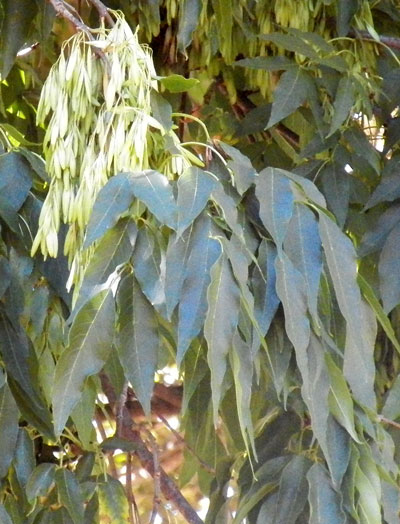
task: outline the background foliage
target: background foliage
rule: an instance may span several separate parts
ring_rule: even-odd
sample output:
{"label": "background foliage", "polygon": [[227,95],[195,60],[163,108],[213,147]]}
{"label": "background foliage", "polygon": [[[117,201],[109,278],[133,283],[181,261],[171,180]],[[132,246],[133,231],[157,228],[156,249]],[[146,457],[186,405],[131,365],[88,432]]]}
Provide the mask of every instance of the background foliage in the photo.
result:
{"label": "background foliage", "polygon": [[[53,10],[61,1],[1,0],[0,195],[0,433],[1,521],[17,523],[75,523],[144,521],[201,522],[195,511],[204,498],[211,499],[205,522],[296,523],[398,523],[400,506],[398,476],[400,433],[399,327],[400,301],[399,51],[400,6],[396,0],[228,0],[104,1],[111,9],[121,9],[133,28],[139,23],[139,39],[151,45],[162,94],[154,95],[153,116],[160,123],[160,150],[176,154],[168,138],[173,130],[204,165],[190,167],[179,177],[164,172],[116,173],[100,191],[86,235],[95,245],[75,306],[66,290],[68,264],[61,252],[55,260],[29,255],[49,181],[42,150],[45,129],[35,123],[41,87],[64,42],[77,28]],[[99,26],[98,2],[70,1],[70,12],[91,27]]]}

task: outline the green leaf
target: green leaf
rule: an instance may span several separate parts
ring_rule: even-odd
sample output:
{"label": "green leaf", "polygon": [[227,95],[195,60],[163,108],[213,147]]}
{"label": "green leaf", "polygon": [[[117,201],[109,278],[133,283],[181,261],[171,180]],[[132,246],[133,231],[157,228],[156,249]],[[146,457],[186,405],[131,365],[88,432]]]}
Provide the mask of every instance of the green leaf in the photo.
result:
{"label": "green leaf", "polygon": [[54,425],[56,435],[60,435],[71,412],[81,397],[83,387],[86,378],[99,372],[107,360],[112,345],[114,326],[114,300],[111,290],[104,290],[87,302],[77,314],[70,329],[68,346],[62,354],[56,366],[53,396]]}
{"label": "green leaf", "polygon": [[257,264],[254,268],[252,279],[254,300],[254,315],[257,322],[260,333],[254,332],[252,353],[255,354],[260,345],[260,334],[264,337],[267,333],[280,302],[276,292],[276,276],[275,263],[277,254],[275,246],[270,242],[263,239],[260,244],[258,251]]}
{"label": "green leaf", "polygon": [[363,257],[369,254],[380,250],[383,246],[389,234],[392,230],[400,221],[400,204],[395,204],[390,207],[379,216],[368,229],[363,236],[358,251],[359,256]]}
{"label": "green leaf", "polygon": [[226,63],[230,64],[233,58],[232,53],[232,38],[234,22],[234,5],[233,0],[212,0],[212,5],[214,10],[217,28],[217,37],[219,41],[219,46]]}
{"label": "green leaf", "polygon": [[194,78],[186,78],[178,74],[171,74],[170,76],[164,77],[159,78],[159,81],[163,87],[172,93],[176,93],[185,92],[189,90],[196,85],[199,84],[199,80]]}
{"label": "green leaf", "polygon": [[1,31],[0,50],[1,76],[2,81],[6,79],[12,67],[18,52],[26,42],[31,23],[37,11],[36,3],[31,0],[2,0],[4,11],[4,17]]}
{"label": "green leaf", "polygon": [[238,417],[243,439],[247,447],[249,441],[254,451],[254,433],[250,406],[252,389],[253,373],[253,365],[251,352],[249,347],[241,337],[237,329],[233,338],[233,350],[230,354],[236,394]]}
{"label": "green leaf", "polygon": [[338,491],[340,490],[344,476],[348,467],[350,459],[350,437],[348,433],[336,420],[331,414],[328,418],[326,448],[324,452],[331,475],[333,487]]}
{"label": "green leaf", "polygon": [[319,56],[312,46],[308,43],[302,38],[295,34],[289,34],[281,33],[275,32],[277,33],[271,33],[264,35],[260,35],[260,39],[268,41],[271,41],[278,46],[295,53],[301,55],[314,59],[318,59]]}
{"label": "green leaf", "polygon": [[179,13],[179,27],[177,37],[178,48],[183,54],[192,41],[192,35],[197,26],[201,10],[202,4],[200,0],[185,0],[180,4]]}
{"label": "green leaf", "polygon": [[166,176],[154,170],[147,170],[140,172],[128,174],[132,191],[135,196],[143,202],[159,221],[173,229],[176,229],[176,222],[177,208],[172,189]]}
{"label": "green leaf", "polygon": [[400,344],[397,338],[394,330],[390,321],[382,307],[372,288],[360,273],[358,276],[358,282],[364,296],[367,301],[370,305],[375,314],[377,319],[381,325],[389,339],[400,354]]}
{"label": "green leaf", "polygon": [[151,93],[151,102],[152,116],[161,124],[165,131],[170,131],[173,125],[172,112],[172,108],[169,102],[156,91],[154,89]]}
{"label": "green leaf", "polygon": [[79,440],[82,444],[82,448],[86,449],[90,448],[93,442],[96,439],[95,432],[92,422],[95,414],[95,403],[97,395],[96,387],[90,379],[85,382],[81,397],[71,413],[71,418],[78,433]]}
{"label": "green leaf", "polygon": [[121,281],[118,292],[119,320],[120,329],[117,347],[120,360],[126,377],[133,387],[136,396],[141,404],[146,415],[150,415],[151,407],[151,400],[157,363],[158,351],[160,343],[156,313],[154,309],[143,294],[135,278],[130,274]]}
{"label": "green leaf", "polygon": [[356,487],[359,494],[358,507],[360,516],[363,522],[370,524],[380,524],[382,521],[380,504],[379,495],[376,491],[375,487],[371,482],[371,481],[363,471],[359,465],[356,465],[355,476]]}
{"label": "green leaf", "polygon": [[323,523],[332,524],[342,524],[346,522],[346,518],[341,508],[341,501],[338,494],[332,488],[328,474],[324,467],[316,462],[310,469],[307,474],[307,478],[309,485],[309,495],[310,515],[309,524],[319,524]]}
{"label": "green leaf", "polygon": [[0,478],[2,479],[7,475],[8,469],[14,456],[18,433],[18,423],[19,415],[17,406],[15,401],[7,384],[5,384],[0,390],[0,438],[2,445],[2,452],[0,455]]}
{"label": "green leaf", "polygon": [[67,510],[74,524],[83,524],[84,511],[83,500],[80,487],[74,474],[66,468],[61,468],[56,470],[55,475],[55,480],[58,491],[59,499],[61,503]]}
{"label": "green leaf", "polygon": [[113,228],[106,233],[96,246],[93,254],[85,271],[77,300],[74,307],[75,314],[93,295],[100,286],[106,283],[111,274],[120,266],[128,261],[132,255],[137,235],[137,228],[135,223],[132,219],[124,218],[119,221]]}
{"label": "green leaf", "polygon": [[17,213],[26,199],[32,185],[32,180],[30,170],[22,155],[15,152],[0,155],[0,215],[11,229],[18,233],[18,224]]}
{"label": "green leaf", "polygon": [[307,369],[307,359],[306,352],[310,339],[310,326],[307,314],[306,284],[304,279],[300,272],[296,269],[285,253],[282,253],[277,259],[275,264],[277,281],[276,286],[277,293],[283,305],[285,316],[285,324],[287,334],[295,349],[297,362],[300,369]]}
{"label": "green leaf", "polygon": [[244,67],[251,69],[270,71],[286,70],[297,66],[295,62],[284,56],[256,56],[258,57],[246,58],[235,61],[233,65]]}
{"label": "green leaf", "polygon": [[336,24],[337,30],[339,37],[344,37],[348,34],[353,16],[357,12],[359,5],[358,0],[338,0],[337,5],[337,17]]}
{"label": "green leaf", "polygon": [[32,472],[30,476],[26,485],[26,493],[28,501],[32,502],[36,497],[46,496],[49,489],[54,480],[56,467],[55,464],[48,463],[44,463],[38,465]]}
{"label": "green leaf", "polygon": [[0,300],[4,294],[7,290],[11,282],[12,278],[12,270],[10,265],[8,261],[5,257],[1,256],[0,257]]}
{"label": "green leaf", "polygon": [[[278,85],[274,93],[274,100],[272,105],[271,116],[267,126],[268,129],[291,114],[303,104],[308,98],[310,91],[310,87],[313,83],[307,73],[300,68],[292,68],[284,73],[281,77]],[[280,35],[284,36],[288,35]]]}
{"label": "green leaf", "polygon": [[211,194],[217,183],[216,178],[208,172],[196,167],[189,167],[179,178],[177,183],[178,191],[177,203],[178,207],[178,217],[177,233],[180,237],[193,221],[199,215],[206,205]]}
{"label": "green leaf", "polygon": [[220,142],[219,145],[227,155],[232,159],[228,161],[228,167],[233,171],[235,186],[239,194],[241,195],[255,182],[257,174],[249,159],[237,149],[230,145]]}
{"label": "green leaf", "polygon": [[400,375],[396,377],[396,378],[389,391],[384,405],[382,411],[383,416],[391,420],[395,420],[400,417]]}
{"label": "green leaf", "polygon": [[348,213],[350,194],[350,175],[346,173],[342,167],[334,163],[329,163],[321,170],[320,177],[322,188],[328,204],[328,209],[334,214],[339,226],[342,228],[345,224]]}
{"label": "green leaf", "polygon": [[34,447],[34,443],[30,436],[25,428],[20,428],[18,434],[17,443],[13,463],[14,468],[19,484],[24,489],[28,480],[28,479],[33,471],[36,464],[36,460]]}
{"label": "green leaf", "polygon": [[207,294],[208,308],[206,318],[204,324],[204,335],[207,341],[208,347],[208,361],[211,372],[211,383],[212,397],[214,412],[214,422],[216,423],[218,415],[218,409],[220,401],[222,384],[226,369],[226,361],[238,320],[240,303],[240,293],[232,272],[229,262],[223,253],[211,269],[211,281],[208,288]]}
{"label": "green leaf", "polygon": [[218,258],[221,252],[221,246],[219,242],[212,237],[214,230],[213,224],[208,216],[202,215],[195,221],[194,228],[190,241],[190,255],[187,262],[185,278],[183,284],[181,297],[179,304],[177,358],[177,363],[181,362],[186,351],[194,337],[196,337],[203,325],[207,310],[207,289],[211,280],[210,271],[212,267]]}
{"label": "green leaf", "polygon": [[301,204],[295,204],[293,214],[289,223],[284,242],[284,250],[297,270],[301,273],[305,280],[308,305],[310,311],[315,318],[317,317],[317,304],[319,287],[322,269],[322,265],[321,242],[318,230],[318,223],[314,214],[309,208]]}
{"label": "green leaf", "polygon": [[283,469],[280,480],[278,495],[276,503],[274,524],[294,524],[302,511],[306,502],[307,490],[306,473],[310,466],[310,461],[303,456],[298,455],[293,457],[287,466]]}
{"label": "green leaf", "polygon": [[355,102],[354,91],[354,79],[349,76],[345,76],[340,79],[336,93],[335,100],[333,104],[333,114],[328,137],[334,134],[347,119],[351,114],[351,110]]}
{"label": "green leaf", "polygon": [[131,182],[130,175],[126,173],[121,173],[110,178],[104,187],[100,191],[97,197],[92,210],[84,242],[83,249],[88,248],[92,243],[100,238],[112,227],[116,224],[119,218],[129,207],[134,197],[131,188]]}
{"label": "green leaf", "polygon": [[261,171],[257,180],[255,192],[260,204],[260,208],[259,215],[264,225],[274,240],[279,251],[286,234],[287,228],[293,212],[294,196],[291,187],[291,181],[274,168],[267,168]]}
{"label": "green leaf", "polygon": [[117,480],[109,476],[108,476],[106,482],[98,484],[98,489],[100,509],[100,521],[108,521],[114,524],[126,524],[129,520],[129,515],[128,502],[122,484]]}
{"label": "green leaf", "polygon": [[400,256],[399,252],[400,246],[400,226],[398,223],[391,231],[386,240],[380,255],[378,268],[379,272],[379,286],[383,304],[383,308],[386,314],[389,314],[400,302]]}
{"label": "green leaf", "polygon": [[339,369],[330,355],[326,352],[325,358],[329,373],[331,388],[331,393],[329,401],[331,411],[340,424],[347,430],[350,435],[356,442],[360,442],[359,438],[356,431],[354,421],[354,407],[353,400],[345,379],[340,369]]}
{"label": "green leaf", "polygon": [[400,197],[400,178],[398,173],[391,175],[384,176],[381,182],[374,191],[364,207],[364,211],[369,209],[380,203],[385,202],[391,202],[395,200]]}
{"label": "green leaf", "polygon": [[100,447],[105,451],[114,451],[118,449],[128,453],[136,451],[137,445],[133,442],[129,440],[115,436],[107,438],[100,443]]}
{"label": "green leaf", "polygon": [[366,303],[362,300],[360,290],[357,283],[357,263],[355,249],[349,238],[344,235],[335,223],[324,214],[320,213],[320,233],[325,254],[339,306],[342,314],[346,321],[346,344],[344,356],[344,374],[352,389],[355,397],[359,401],[374,410],[376,402],[374,391],[375,367],[373,358],[375,337],[376,337],[376,320]]}

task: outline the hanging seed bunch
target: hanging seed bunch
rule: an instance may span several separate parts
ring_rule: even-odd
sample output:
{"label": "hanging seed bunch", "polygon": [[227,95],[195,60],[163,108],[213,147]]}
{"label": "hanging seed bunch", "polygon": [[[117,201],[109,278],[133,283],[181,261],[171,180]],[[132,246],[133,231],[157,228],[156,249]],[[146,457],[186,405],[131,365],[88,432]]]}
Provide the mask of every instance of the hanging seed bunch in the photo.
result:
{"label": "hanging seed bunch", "polygon": [[[133,33],[121,14],[113,13],[117,21],[111,30],[99,29],[94,40],[90,40],[82,33],[74,35],[63,48],[59,59],[52,69],[43,88],[37,114],[38,123],[43,124],[48,121],[44,142],[44,150],[47,167],[51,180],[48,193],[40,215],[38,232],[32,246],[32,255],[40,248],[44,257],[56,257],[58,250],[58,233],[61,222],[69,225],[64,246],[64,253],[68,258],[71,270],[67,288],[75,284],[77,289],[94,248],[82,251],[85,232],[96,196],[111,176],[123,171],[137,172],[150,167],[157,168],[152,162],[158,155],[151,151],[159,143],[152,135],[151,125],[157,127],[157,123],[151,116],[150,98],[152,89],[157,89],[156,77],[150,49],[138,43],[137,33]],[[180,147],[178,138],[171,132],[171,138],[177,147],[174,154],[163,160],[167,174],[179,173],[191,163],[188,154]],[[93,51],[96,47],[104,56],[100,59]]]}

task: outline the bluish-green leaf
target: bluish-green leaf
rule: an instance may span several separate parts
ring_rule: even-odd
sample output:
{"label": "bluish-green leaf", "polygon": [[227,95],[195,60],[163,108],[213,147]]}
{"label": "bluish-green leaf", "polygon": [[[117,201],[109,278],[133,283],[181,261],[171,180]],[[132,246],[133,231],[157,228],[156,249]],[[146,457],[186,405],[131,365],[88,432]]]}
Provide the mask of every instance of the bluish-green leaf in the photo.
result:
{"label": "bluish-green leaf", "polygon": [[178,204],[178,218],[177,233],[179,237],[201,212],[206,205],[211,193],[217,184],[216,178],[209,173],[197,167],[190,167],[179,177],[177,185],[178,189],[177,206]]}
{"label": "bluish-green leaf", "polygon": [[306,473],[310,466],[310,461],[303,456],[299,455],[295,455],[289,463],[283,470],[280,480],[278,495],[276,503],[274,524],[294,524],[302,511],[306,502],[307,492],[307,488]]}
{"label": "bluish-green leaf", "polygon": [[357,400],[374,410],[376,402],[374,391],[375,367],[373,357],[376,332],[376,320],[366,303],[362,300],[357,281],[357,263],[355,249],[349,238],[343,234],[336,224],[325,215],[320,213],[320,233],[325,254],[340,310],[346,321],[346,344],[344,356],[344,374],[350,385]]}
{"label": "bluish-green leaf", "polygon": [[99,372],[105,363],[111,350],[114,328],[114,299],[110,289],[101,292],[85,304],[76,316],[70,329],[68,346],[61,355],[56,367],[53,394],[53,407],[55,432],[58,436],[63,429],[71,412],[81,397],[84,382],[86,378]]}
{"label": "bluish-green leaf", "polygon": [[152,116],[164,127],[165,131],[169,131],[173,127],[172,113],[172,109],[171,105],[164,97],[160,95],[157,91],[153,90],[151,93],[151,100]]}
{"label": "bluish-green leaf", "polygon": [[54,480],[56,464],[46,463],[42,463],[37,466],[32,472],[30,476],[26,485],[26,494],[29,501],[33,501],[36,497],[41,496],[45,496]]}
{"label": "bluish-green leaf", "polygon": [[197,26],[201,10],[202,4],[201,0],[185,0],[180,4],[179,13],[179,27],[177,37],[178,48],[181,52],[185,53],[186,48],[189,46],[192,40],[192,35]]}
{"label": "bluish-green leaf", "polygon": [[284,56],[255,56],[257,57],[247,58],[241,59],[234,62],[234,65],[251,69],[263,70],[268,71],[273,71],[286,70],[293,67],[297,67],[296,63],[288,58]]}
{"label": "bluish-green leaf", "polygon": [[286,332],[296,351],[296,357],[298,365],[301,369],[307,368],[307,361],[306,350],[308,346],[310,338],[310,324],[307,315],[307,305],[306,286],[305,281],[302,275],[295,267],[284,252],[277,259],[275,265],[277,282],[276,287],[277,293],[283,305],[285,317]]}
{"label": "bluish-green leaf", "polygon": [[382,297],[383,307],[386,314],[390,313],[400,302],[400,226],[399,222],[392,230],[386,240],[380,255],[378,270],[379,268],[379,281],[381,297]]}
{"label": "bluish-green leaf", "polygon": [[379,216],[368,229],[363,236],[358,251],[359,256],[362,257],[379,250],[382,248],[390,232],[400,221],[400,204],[395,204],[390,207]]}
{"label": "bluish-green leaf", "polygon": [[338,34],[340,37],[344,37],[348,34],[353,16],[357,11],[359,5],[358,0],[338,0],[337,5],[337,16],[336,25]]}
{"label": "bluish-green leaf", "polygon": [[350,436],[346,431],[336,420],[331,414],[328,418],[327,433],[326,452],[324,451],[330,472],[333,486],[337,491],[340,489],[344,475],[348,467],[350,458]]}
{"label": "bluish-green leaf", "polygon": [[343,76],[340,80],[337,88],[335,100],[333,104],[333,114],[328,137],[334,134],[351,114],[350,112],[355,101],[354,94],[354,80],[349,76]]}
{"label": "bluish-green leaf", "polygon": [[301,204],[295,204],[292,218],[289,223],[284,243],[284,249],[293,264],[300,272],[305,280],[308,305],[311,313],[316,317],[317,313],[317,304],[319,287],[322,269],[322,255],[321,242],[318,229],[318,223],[314,214],[309,208]]}
{"label": "bluish-green leaf", "polygon": [[17,211],[20,209],[26,198],[32,185],[32,180],[29,168],[22,155],[15,152],[0,155],[0,215],[4,220],[14,231],[18,232],[18,226]]}
{"label": "bluish-green leaf", "polygon": [[277,245],[278,251],[281,247],[293,212],[294,196],[291,187],[291,181],[274,168],[267,168],[260,172],[256,185],[256,195],[260,204],[260,218]]}
{"label": "bluish-green leaf", "polygon": [[330,524],[342,524],[346,522],[346,518],[341,508],[341,501],[339,496],[332,487],[328,473],[322,465],[315,463],[310,469],[307,474],[307,478],[309,485],[309,495],[308,499],[310,507],[310,515],[309,524],[319,524],[323,523]]}
{"label": "bluish-green leaf", "polygon": [[[272,105],[271,116],[267,126],[268,129],[291,114],[303,104],[308,98],[313,82],[310,76],[300,68],[291,68],[282,75],[278,85],[274,93],[274,100]],[[283,36],[290,36],[288,35],[280,35]]]}
{"label": "bluish-green leaf", "polygon": [[82,391],[81,397],[71,413],[71,418],[78,433],[79,440],[82,444],[82,449],[90,449],[92,442],[96,440],[95,430],[92,421],[94,419],[95,411],[95,403],[97,395],[96,387],[94,386],[93,381],[89,379],[86,382]]}
{"label": "bluish-green leaf", "polygon": [[25,428],[20,428],[18,434],[17,443],[13,463],[14,469],[19,483],[22,488],[25,488],[27,482],[36,464],[36,460],[33,440]]}
{"label": "bluish-green leaf", "polygon": [[228,259],[223,253],[211,269],[211,281],[207,291],[208,308],[204,326],[204,333],[208,346],[208,361],[211,372],[211,383],[212,397],[214,412],[214,421],[216,422],[218,415],[218,409],[221,397],[222,382],[225,375],[226,367],[226,361],[238,320],[240,303],[240,296],[239,289],[234,278]]}
{"label": "bluish-green leaf", "polygon": [[66,468],[61,468],[56,470],[55,475],[55,480],[58,492],[60,502],[67,510],[74,524],[83,524],[84,510],[81,489],[75,476],[71,471]]}
{"label": "bluish-green leaf", "polygon": [[259,336],[265,336],[267,333],[273,318],[278,308],[280,301],[276,291],[276,276],[275,263],[277,254],[275,246],[270,242],[263,239],[259,245],[257,261],[258,265],[254,267],[253,277],[252,277],[254,301],[254,314],[261,334],[254,332],[253,343],[253,355],[260,346],[260,341]]}
{"label": "bluish-green leaf", "polygon": [[319,57],[318,53],[314,49],[304,38],[300,38],[300,36],[293,33],[292,34],[288,34],[281,32],[276,32],[264,35],[260,35],[260,38],[263,40],[271,41],[278,46],[283,48],[289,51],[306,56],[310,58],[318,59]]}
{"label": "bluish-green leaf", "polygon": [[134,391],[146,414],[150,415],[151,406],[150,405],[154,382],[154,376],[157,365],[157,358],[160,342],[156,314],[154,309],[142,292],[135,278],[130,274],[121,281],[118,292],[119,322],[120,327],[117,347],[120,360],[126,377],[132,385]]}
{"label": "bluish-green leaf", "polygon": [[17,406],[15,401],[7,384],[5,384],[0,390],[0,437],[2,449],[0,456],[0,478],[2,479],[6,476],[10,465],[14,455],[17,440],[18,430],[18,421],[19,415]]}
{"label": "bluish-green leaf", "polygon": [[369,209],[380,203],[385,202],[391,202],[395,200],[400,197],[400,178],[398,173],[394,174],[385,176],[372,194],[365,206],[364,211]]}
{"label": "bluish-green leaf", "polygon": [[180,363],[192,339],[197,336],[203,324],[207,310],[207,289],[211,279],[210,274],[211,268],[216,261],[221,251],[220,243],[212,237],[214,230],[212,222],[208,216],[202,215],[196,220],[190,241],[191,245],[190,250],[190,255],[187,263],[186,274],[182,289],[182,293],[179,305],[178,334],[177,361]]}
{"label": "bluish-green leaf", "polygon": [[3,524],[14,524],[9,514],[5,508],[3,504],[0,504],[0,522]]}
{"label": "bluish-green leaf", "polygon": [[320,174],[320,178],[323,192],[326,198],[328,204],[328,208],[334,215],[340,227],[343,228],[347,217],[350,195],[350,185],[349,174],[344,171],[340,166],[330,163],[325,166]]}
{"label": "bluish-green leaf", "polygon": [[172,188],[166,176],[154,170],[145,170],[145,171],[129,174],[129,178],[133,194],[145,204],[148,208],[161,223],[166,225],[173,229],[176,229],[177,213],[177,208],[173,193]]}
{"label": "bluish-green leaf", "polygon": [[100,191],[96,199],[91,213],[83,248],[84,250],[88,247],[96,240],[100,238],[112,227],[116,224],[119,218],[129,207],[134,197],[131,186],[131,182],[130,175],[126,173],[120,173],[110,178],[104,187]]}
{"label": "bluish-green leaf", "polygon": [[9,286],[11,282],[12,276],[12,270],[9,262],[5,257],[1,256],[0,257],[0,300],[4,294]]}
{"label": "bluish-green leaf", "polygon": [[222,142],[218,142],[220,146],[227,155],[232,159],[228,161],[228,167],[233,171],[235,185],[240,195],[241,195],[249,188],[251,184],[255,182],[256,176],[257,174],[248,157],[243,154],[236,148]]}

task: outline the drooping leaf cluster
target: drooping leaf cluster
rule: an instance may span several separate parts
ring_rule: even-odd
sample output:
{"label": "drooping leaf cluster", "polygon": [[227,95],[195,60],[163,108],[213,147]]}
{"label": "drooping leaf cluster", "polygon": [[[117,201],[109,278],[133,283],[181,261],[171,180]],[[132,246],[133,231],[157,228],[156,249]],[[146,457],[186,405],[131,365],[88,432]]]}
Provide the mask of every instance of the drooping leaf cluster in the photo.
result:
{"label": "drooping leaf cluster", "polygon": [[[196,476],[199,491],[211,500],[206,522],[295,523],[397,523],[399,519],[399,402],[400,208],[398,140],[399,52],[395,46],[399,16],[395,1],[339,1],[289,2],[175,1],[139,3],[109,2],[109,7],[122,9],[131,24],[140,23],[142,38],[151,41],[164,92],[153,95],[152,115],[160,124],[159,148],[174,151],[167,139],[172,112],[193,114],[177,124],[181,140],[205,165],[189,168],[179,177],[167,176],[161,169],[116,173],[98,193],[82,247],[93,251],[73,308],[65,287],[69,270],[64,255],[46,261],[29,255],[48,181],[40,145],[45,131],[34,123],[40,85],[70,28],[58,20],[47,2],[2,1],[1,71],[0,242],[0,430],[1,520],[8,522],[127,522],[129,503],[124,487],[113,475],[109,451],[135,452],[121,439],[101,444],[94,426],[108,414],[111,432],[117,429],[104,395],[110,382],[117,398],[123,398],[126,380],[150,420],[155,380],[162,381],[164,367],[178,366],[182,385],[181,430],[187,444],[179,474],[182,487]],[[40,48],[14,60],[18,51],[39,41]],[[81,5],[85,20],[97,20],[97,13]],[[204,121],[212,138],[208,139],[197,119]],[[228,498],[227,485],[232,486],[234,497]]]}

